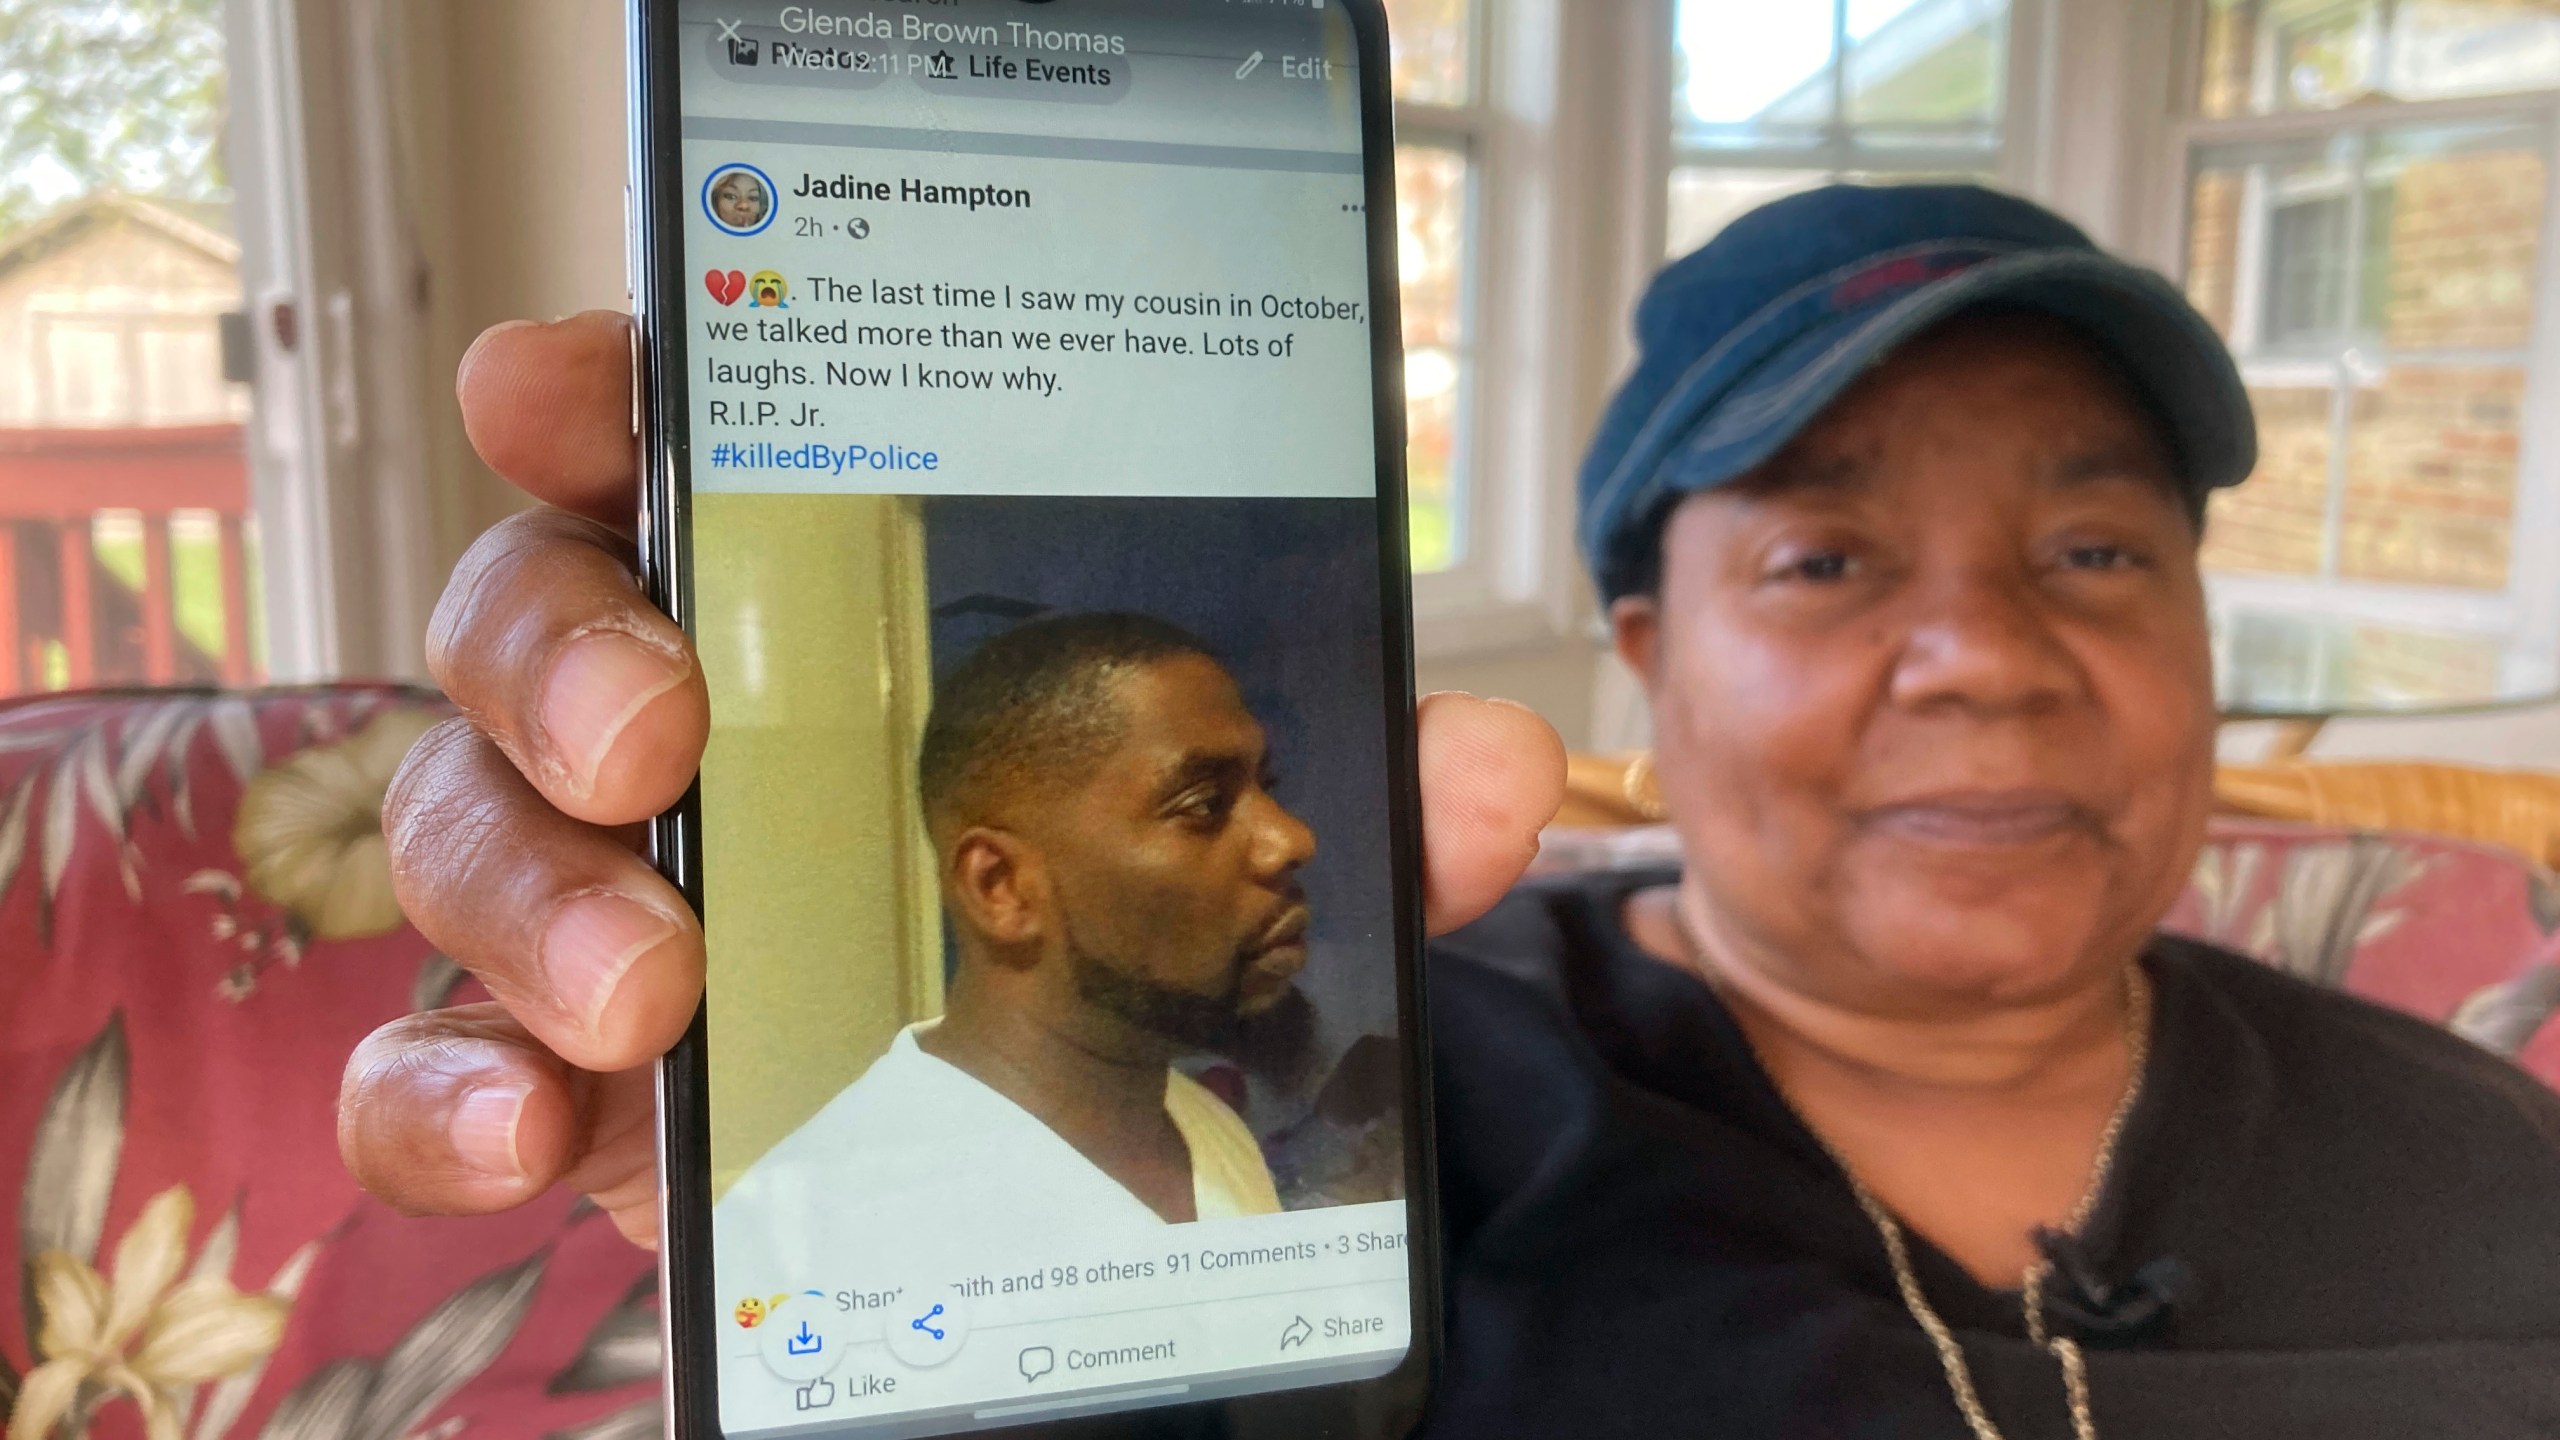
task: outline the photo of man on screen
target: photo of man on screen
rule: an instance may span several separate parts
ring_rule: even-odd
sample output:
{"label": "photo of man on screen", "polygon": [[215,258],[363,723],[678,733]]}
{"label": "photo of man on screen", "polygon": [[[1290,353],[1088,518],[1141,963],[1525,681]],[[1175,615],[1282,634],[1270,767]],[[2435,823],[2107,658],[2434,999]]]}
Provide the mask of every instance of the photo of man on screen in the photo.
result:
{"label": "photo of man on screen", "polygon": [[1258,1141],[1235,1110],[1173,1062],[1242,1045],[1257,1021],[1284,1015],[1306,957],[1310,909],[1298,876],[1316,852],[1312,831],[1275,798],[1266,736],[1227,667],[1190,633],[1143,615],[1082,613],[1031,621],[989,640],[937,687],[917,775],[954,953],[944,1014],[902,1032],[882,1059],[748,1171],[721,1204],[722,1217],[788,1225],[797,1217],[865,1211],[879,1221],[956,1224],[964,1213],[1036,1215],[1045,1223],[1194,1221],[1276,1213],[1282,1208]]}

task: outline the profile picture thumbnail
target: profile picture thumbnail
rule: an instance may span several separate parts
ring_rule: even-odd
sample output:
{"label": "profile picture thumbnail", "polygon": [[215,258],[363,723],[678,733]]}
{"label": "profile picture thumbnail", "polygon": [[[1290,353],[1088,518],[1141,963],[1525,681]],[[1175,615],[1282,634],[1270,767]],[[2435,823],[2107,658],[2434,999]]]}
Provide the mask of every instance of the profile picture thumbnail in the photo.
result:
{"label": "profile picture thumbnail", "polygon": [[726,234],[743,237],[759,234],[771,224],[776,212],[776,191],[769,177],[754,166],[734,163],[717,168],[706,181],[702,196],[707,217]]}

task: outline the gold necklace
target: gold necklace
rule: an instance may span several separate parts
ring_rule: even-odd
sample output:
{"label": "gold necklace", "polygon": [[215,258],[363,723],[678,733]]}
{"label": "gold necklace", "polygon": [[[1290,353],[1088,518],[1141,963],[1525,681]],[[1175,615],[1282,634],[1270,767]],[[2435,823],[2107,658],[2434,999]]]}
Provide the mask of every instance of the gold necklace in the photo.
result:
{"label": "gold necklace", "polygon": [[[1799,1113],[1802,1122],[1846,1178],[1857,1203],[1877,1231],[1888,1256],[1902,1303],[1934,1347],[1956,1406],[1976,1440],[2006,1440],[1981,1401],[1959,1341],[1925,1296],[1911,1258],[1904,1228],[1864,1184],[1841,1152]],[[2090,1181],[2067,1219],[2064,1232],[2075,1237],[2084,1228],[2111,1175],[2122,1134],[2140,1096],[2147,1075],[2152,999],[2149,980],[2138,962],[2128,970],[2126,1036],[2132,1077],[2102,1132]],[[2028,1266],[2021,1285],[2024,1322],[2031,1343],[2051,1354],[2061,1368],[2075,1440],[2097,1440],[2084,1355],[2076,1339],[2051,1333],[2044,1317],[2044,1290],[2053,1270],[2050,1261],[2040,1260]],[[1709,952],[1677,897],[1673,914],[1683,937],[1703,963]]]}

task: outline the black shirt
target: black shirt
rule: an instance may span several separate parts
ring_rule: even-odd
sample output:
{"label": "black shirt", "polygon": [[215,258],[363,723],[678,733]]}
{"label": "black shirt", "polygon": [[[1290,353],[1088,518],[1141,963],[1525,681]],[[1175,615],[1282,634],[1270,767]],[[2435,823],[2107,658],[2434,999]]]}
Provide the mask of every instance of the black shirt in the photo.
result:
{"label": "black shirt", "polygon": [[[1450,1284],[1450,1367],[1429,1432],[1437,1440],[1827,1437],[1966,1440],[1938,1356],[1899,1299],[1883,1246],[1836,1166],[1778,1093],[1710,987],[1639,950],[1620,920],[1626,896],[1676,876],[1611,875],[1532,884],[1433,953],[1431,983]],[[2560,1436],[2560,1099],[2500,1059],[2438,1029],[2203,945],[2162,937],[2145,958],[2156,992],[2151,1067],[2108,1184],[2075,1251],[2093,1274],[2065,1329],[2087,1347],[2095,1424],[2102,1440]],[[1988,1290],[1917,1233],[1912,1256],[1925,1293],[1959,1338],[1988,1411],[2010,1440],[2071,1435],[2059,1364],[2025,1339],[2018,1292]]]}

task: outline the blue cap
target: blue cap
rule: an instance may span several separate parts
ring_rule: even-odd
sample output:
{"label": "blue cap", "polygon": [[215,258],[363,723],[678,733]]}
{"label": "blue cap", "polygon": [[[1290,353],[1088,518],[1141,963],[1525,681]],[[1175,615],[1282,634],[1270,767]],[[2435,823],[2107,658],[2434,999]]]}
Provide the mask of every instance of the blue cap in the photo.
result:
{"label": "blue cap", "polygon": [[2217,333],[2172,284],[2146,269],[2109,257],[2070,222],[2030,202],[1976,186],[1836,186],[1784,198],[1751,212],[1656,277],[1636,315],[1640,360],[1601,423],[1579,482],[1579,542],[1604,603],[1637,589],[1654,566],[1661,527],[1680,498],[1734,480],[1771,458],[1867,371],[1897,347],[1958,312],[1989,304],[2047,313],[2078,330],[2110,357],[2168,427],[2181,477],[2195,496],[2245,480],[2257,461],[2256,426],[2242,378]]}

